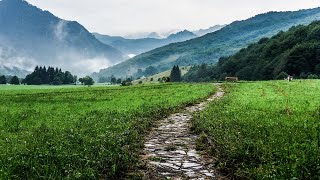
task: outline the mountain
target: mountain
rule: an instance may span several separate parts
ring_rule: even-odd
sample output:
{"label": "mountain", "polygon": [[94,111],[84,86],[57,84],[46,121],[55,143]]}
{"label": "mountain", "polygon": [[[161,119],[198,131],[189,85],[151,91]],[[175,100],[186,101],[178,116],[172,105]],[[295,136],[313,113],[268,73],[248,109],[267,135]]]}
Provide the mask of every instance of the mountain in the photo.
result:
{"label": "mountain", "polygon": [[114,36],[102,35],[97,33],[93,33],[97,39],[106,44],[116,48],[125,53],[129,55],[132,54],[137,55],[151,50],[159,47],[167,45],[171,43],[180,42],[188,40],[197,37],[196,35],[191,32],[185,30],[175,34],[171,34],[171,35],[164,39],[149,38],[137,39],[126,39],[122,37],[118,36]]}
{"label": "mountain", "polygon": [[12,76],[18,76],[16,77],[24,78],[26,75],[30,73],[31,72],[15,67],[9,67],[2,65],[0,65],[0,77],[1,75]]}
{"label": "mountain", "polygon": [[0,5],[0,62],[22,69],[27,69],[31,70],[36,65],[49,66],[57,66],[70,71],[76,74],[86,74],[92,72],[102,66],[106,67],[122,61],[125,57],[121,52],[110,46],[104,44],[99,41],[81,25],[77,22],[73,21],[67,21],[59,18],[48,12],[31,5],[23,0],[1,0]]}
{"label": "mountain", "polygon": [[227,25],[216,25],[214,26],[213,26],[207,29],[202,29],[195,31],[193,31],[193,33],[200,37],[201,36],[206,35],[206,34],[214,32],[219,30],[226,26]]}
{"label": "mountain", "polygon": [[193,33],[189,31],[185,30],[174,34],[169,35],[166,39],[167,41],[171,43],[180,42],[186,41],[197,37],[198,36]]}
{"label": "mountain", "polygon": [[161,37],[158,33],[154,32],[150,33],[147,37],[148,38],[161,39]]}
{"label": "mountain", "polygon": [[285,78],[289,75],[293,75],[300,78],[320,77],[320,21],[316,21],[307,26],[301,25],[292,28],[286,32],[281,32],[271,38],[263,38],[259,41],[257,43],[251,44],[248,47],[241,50],[233,56],[226,58],[221,58],[216,66],[208,66],[206,67],[203,65],[192,68],[188,73],[185,78],[188,81],[201,81],[201,79],[223,79],[227,76],[236,76],[243,80],[264,80],[281,79]]}
{"label": "mountain", "polygon": [[284,31],[289,29],[290,27],[301,24],[308,24],[315,20],[320,19],[320,8],[313,9],[310,9],[297,11],[283,12],[272,12],[261,14],[243,21],[236,21],[217,31],[200,37],[183,42],[171,44],[145,53],[108,68],[100,70],[97,76],[108,76],[113,75],[122,77],[129,73],[134,73],[139,69],[144,69],[147,67],[152,66],[162,71],[170,69],[173,65],[186,66],[207,63],[216,63],[220,57],[232,55],[249,44],[259,41],[263,37],[270,37],[276,34],[282,30]]}

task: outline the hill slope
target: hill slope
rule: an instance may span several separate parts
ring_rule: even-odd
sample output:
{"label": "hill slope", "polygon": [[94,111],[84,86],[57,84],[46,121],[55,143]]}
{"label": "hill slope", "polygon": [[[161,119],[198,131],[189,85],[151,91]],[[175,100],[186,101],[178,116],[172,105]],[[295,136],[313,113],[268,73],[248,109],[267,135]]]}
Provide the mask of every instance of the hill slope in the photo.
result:
{"label": "hill slope", "polygon": [[203,67],[193,67],[185,77],[188,81],[196,78],[198,72],[208,72],[202,74],[202,77],[198,77],[195,79],[224,79],[225,76],[237,76],[242,80],[260,80],[283,79],[288,74],[296,77],[305,78],[311,74],[318,76],[320,75],[320,21],[316,21],[307,26],[299,25],[301,26],[293,27],[287,32],[281,32],[271,38],[262,38],[259,42],[250,45],[229,58],[222,58],[217,65],[206,69],[205,71]]}
{"label": "hill slope", "polygon": [[195,31],[193,31],[193,33],[200,37],[201,36],[206,35],[206,34],[214,32],[219,30],[226,26],[227,25],[216,25],[214,26],[213,26],[207,29],[202,29]]}
{"label": "hill slope", "polygon": [[157,67],[162,70],[170,69],[174,65],[185,66],[206,63],[215,63],[220,57],[232,55],[249,44],[257,41],[263,37],[270,37],[276,34],[282,30],[287,30],[294,25],[310,23],[315,20],[320,19],[320,8],[311,9],[291,12],[270,12],[265,14],[261,14],[246,20],[234,22],[218,31],[206,35],[198,38],[183,42],[168,45],[148,52],[140,55],[109,68],[100,71],[99,75],[107,75],[124,76],[126,72],[134,72],[139,68],[143,69],[151,65]]}
{"label": "hill slope", "polygon": [[80,73],[87,73],[91,72],[102,65],[112,65],[121,61],[124,59],[124,55],[119,51],[114,48],[104,44],[99,41],[81,25],[74,21],[69,21],[63,20],[55,16],[48,11],[44,11],[21,0],[1,0],[0,5],[0,62],[9,63],[23,69],[33,68],[36,65],[46,65],[57,66]]}
{"label": "hill slope", "polygon": [[112,46],[129,55],[132,54],[137,55],[151,50],[159,47],[167,45],[171,43],[180,42],[188,40],[194,38],[198,37],[197,36],[191,32],[185,30],[171,35],[168,37],[164,39],[155,38],[156,35],[152,33],[151,32],[151,36],[153,34],[154,38],[131,39],[126,39],[122,37],[118,36],[114,36],[102,35],[97,33],[93,33],[97,39],[106,44]]}

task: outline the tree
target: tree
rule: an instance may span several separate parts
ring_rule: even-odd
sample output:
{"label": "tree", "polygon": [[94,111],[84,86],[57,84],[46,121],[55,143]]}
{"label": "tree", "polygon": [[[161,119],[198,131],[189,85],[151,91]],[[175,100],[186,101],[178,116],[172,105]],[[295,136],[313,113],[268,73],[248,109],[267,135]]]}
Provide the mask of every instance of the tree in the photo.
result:
{"label": "tree", "polygon": [[163,77],[161,81],[162,82],[170,82],[170,77]]}
{"label": "tree", "polygon": [[116,80],[116,84],[121,84],[122,80],[123,79],[119,78]]}
{"label": "tree", "polygon": [[37,66],[31,74],[27,75],[23,81],[23,83],[25,83],[29,85],[34,85],[49,84],[53,85],[70,84],[76,82],[76,76],[74,76],[68,71],[64,72],[63,73],[61,69],[57,68],[53,69],[55,68],[49,66],[48,69],[45,67]]}
{"label": "tree", "polygon": [[73,78],[73,83],[76,84],[78,79],[76,75],[74,75]]}
{"label": "tree", "polygon": [[312,74],[308,75],[307,79],[318,79],[319,77],[315,74]]}
{"label": "tree", "polygon": [[90,86],[94,84],[94,80],[89,76],[85,76],[87,77],[81,78],[78,80],[82,79],[84,85]]}
{"label": "tree", "polygon": [[111,84],[116,84],[117,82],[116,76],[115,78],[112,74],[111,79]]}
{"label": "tree", "polygon": [[21,84],[20,83],[20,81],[18,77],[17,76],[13,76],[11,80],[10,84],[17,85]]}
{"label": "tree", "polygon": [[0,77],[0,84],[6,84],[7,82],[7,80],[5,76],[3,75],[1,76]]}
{"label": "tree", "polygon": [[171,71],[170,76],[171,83],[172,82],[181,82],[181,72],[179,66],[174,66]]}
{"label": "tree", "polygon": [[70,84],[74,83],[74,76],[68,71],[67,70],[64,74],[64,77],[63,84]]}
{"label": "tree", "polygon": [[316,75],[317,74],[319,77],[320,75],[320,64],[318,64],[318,66],[317,64],[314,71]]}
{"label": "tree", "polygon": [[52,83],[54,85],[61,85],[63,83],[60,77],[59,76],[55,76],[57,77],[54,77],[54,79]]}

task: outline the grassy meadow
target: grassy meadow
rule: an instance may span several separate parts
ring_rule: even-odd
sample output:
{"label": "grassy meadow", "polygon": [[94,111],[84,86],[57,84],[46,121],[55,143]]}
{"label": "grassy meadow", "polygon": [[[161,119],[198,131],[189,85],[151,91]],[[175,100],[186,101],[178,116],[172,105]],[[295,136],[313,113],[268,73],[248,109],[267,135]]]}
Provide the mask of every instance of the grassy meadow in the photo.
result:
{"label": "grassy meadow", "polygon": [[[198,149],[206,149],[217,158],[216,165],[229,176],[238,179],[319,179],[320,175],[320,80],[296,80],[292,82],[282,81],[274,81],[241,83],[236,85],[228,84],[224,85],[225,89],[227,93],[224,98],[212,103],[208,109],[197,115],[193,123],[193,127],[197,133],[202,134],[198,144]],[[204,144],[211,144],[210,148]]]}
{"label": "grassy meadow", "polygon": [[126,172],[132,170],[138,159],[138,152],[143,148],[142,139],[148,129],[153,125],[155,120],[163,117],[185,105],[194,103],[210,95],[215,90],[212,84],[162,84],[160,85],[152,85],[125,87],[93,87],[65,88],[48,88],[22,86],[0,87],[0,179],[111,179],[122,176]]}

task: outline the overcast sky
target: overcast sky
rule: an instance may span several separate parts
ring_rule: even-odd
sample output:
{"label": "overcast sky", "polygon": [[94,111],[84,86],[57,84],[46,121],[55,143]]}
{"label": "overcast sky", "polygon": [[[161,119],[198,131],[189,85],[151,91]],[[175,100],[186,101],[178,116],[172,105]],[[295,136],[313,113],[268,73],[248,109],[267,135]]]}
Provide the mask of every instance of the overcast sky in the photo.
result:
{"label": "overcast sky", "polygon": [[194,30],[202,28],[206,28],[218,24],[227,24],[233,21],[246,19],[260,13],[271,11],[284,11],[320,7],[320,0],[26,0],[30,3],[37,6],[42,9],[48,10],[57,16],[64,19],[71,20],[75,20],[86,27],[89,31],[112,35],[126,35],[141,32],[163,32],[173,30],[183,29]]}

